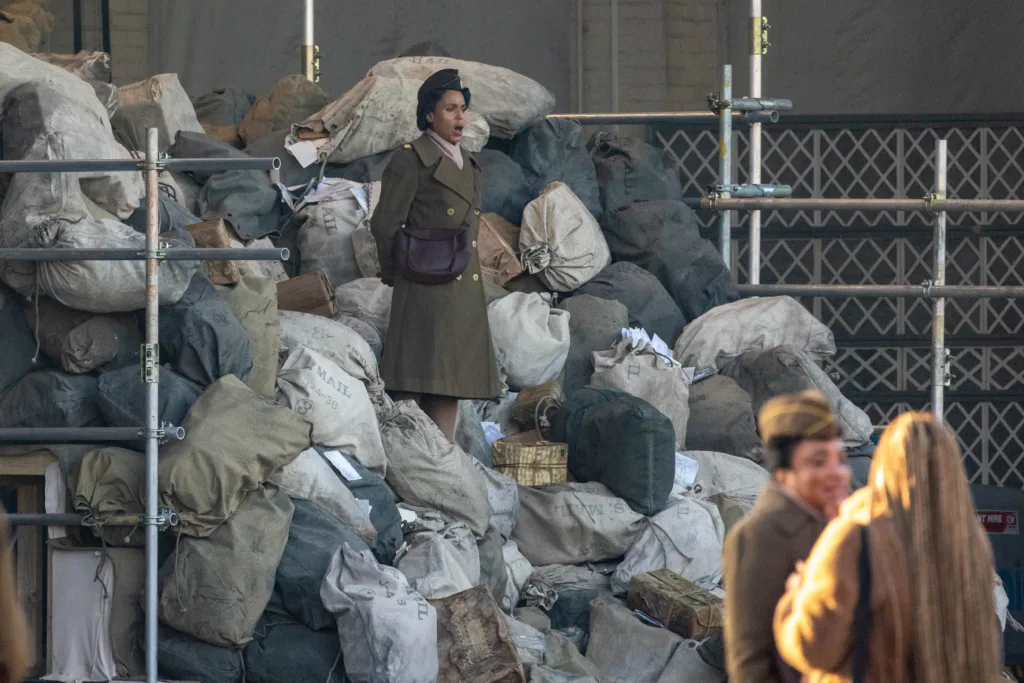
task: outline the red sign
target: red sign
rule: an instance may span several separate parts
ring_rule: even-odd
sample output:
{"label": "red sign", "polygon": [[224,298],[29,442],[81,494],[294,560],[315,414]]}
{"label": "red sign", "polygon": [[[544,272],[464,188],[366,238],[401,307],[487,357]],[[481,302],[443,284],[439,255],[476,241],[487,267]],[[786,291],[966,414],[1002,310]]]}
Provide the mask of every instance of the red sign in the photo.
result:
{"label": "red sign", "polygon": [[978,510],[976,514],[978,520],[989,534],[1002,534],[1019,535],[1017,511],[1004,511]]}

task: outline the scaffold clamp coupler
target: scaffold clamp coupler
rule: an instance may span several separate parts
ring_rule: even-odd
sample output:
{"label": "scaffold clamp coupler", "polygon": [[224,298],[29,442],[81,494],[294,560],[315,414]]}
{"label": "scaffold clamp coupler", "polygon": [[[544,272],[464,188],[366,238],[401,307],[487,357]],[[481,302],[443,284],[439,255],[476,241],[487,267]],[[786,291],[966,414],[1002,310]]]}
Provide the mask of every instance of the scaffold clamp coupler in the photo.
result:
{"label": "scaffold clamp coupler", "polygon": [[923,293],[924,298],[930,301],[934,301],[933,292],[933,288],[938,284],[936,280],[932,279],[927,279],[922,283]]}
{"label": "scaffold clamp coupler", "polygon": [[158,344],[144,344],[140,346],[141,373],[143,382],[147,384],[159,383],[159,348]]}
{"label": "scaffold clamp coupler", "polygon": [[159,172],[165,170],[167,158],[168,160],[170,156],[166,153],[159,153],[156,160],[152,162],[149,161],[144,158],[139,160],[139,170],[146,171],[155,170]]}
{"label": "scaffold clamp coupler", "polygon": [[178,512],[172,508],[160,507],[157,516],[153,517],[144,517],[143,520],[147,526],[152,525],[157,526],[159,530],[163,531],[171,527],[177,526],[180,522],[180,516]]}

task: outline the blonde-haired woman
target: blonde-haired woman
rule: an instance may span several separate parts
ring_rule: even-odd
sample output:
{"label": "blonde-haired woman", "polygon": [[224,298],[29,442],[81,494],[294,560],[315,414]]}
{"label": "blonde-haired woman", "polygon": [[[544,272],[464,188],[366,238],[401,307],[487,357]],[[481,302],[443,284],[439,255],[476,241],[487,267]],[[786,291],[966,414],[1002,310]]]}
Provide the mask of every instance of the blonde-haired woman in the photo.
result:
{"label": "blonde-haired woman", "polygon": [[875,454],[867,486],[851,496],[817,542],[802,571],[792,576],[776,611],[774,630],[779,654],[811,682],[929,683],[964,682],[993,682],[1000,679],[1000,640],[992,590],[993,554],[984,531],[976,519],[969,487],[953,433],[927,413],[908,413],[900,416],[883,434]]}

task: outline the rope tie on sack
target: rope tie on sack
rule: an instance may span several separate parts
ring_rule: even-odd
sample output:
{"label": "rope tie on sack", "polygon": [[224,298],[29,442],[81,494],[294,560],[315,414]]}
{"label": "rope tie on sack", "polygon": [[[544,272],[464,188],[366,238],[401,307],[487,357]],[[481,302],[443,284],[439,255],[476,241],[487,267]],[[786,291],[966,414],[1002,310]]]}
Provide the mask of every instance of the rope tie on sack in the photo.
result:
{"label": "rope tie on sack", "polygon": [[[180,578],[181,574],[179,569],[180,555],[180,541],[182,533],[182,526],[184,525],[179,524],[176,530],[176,535],[174,552],[175,556],[174,573],[175,589],[176,597],[180,609],[182,613],[186,613],[187,609],[184,604],[181,598]],[[244,666],[243,662],[243,683],[245,679]]]}
{"label": "rope tie on sack", "polygon": [[547,416],[548,409],[553,408],[557,411],[563,405],[561,401],[550,395],[542,397],[535,408],[535,426],[538,432],[541,436],[541,442],[546,443],[550,443],[545,437],[542,431],[542,427],[550,429],[553,428],[551,421]]}
{"label": "rope tie on sack", "polygon": [[339,663],[340,663],[342,654],[340,649],[335,660],[329,672],[325,683],[330,683]]}

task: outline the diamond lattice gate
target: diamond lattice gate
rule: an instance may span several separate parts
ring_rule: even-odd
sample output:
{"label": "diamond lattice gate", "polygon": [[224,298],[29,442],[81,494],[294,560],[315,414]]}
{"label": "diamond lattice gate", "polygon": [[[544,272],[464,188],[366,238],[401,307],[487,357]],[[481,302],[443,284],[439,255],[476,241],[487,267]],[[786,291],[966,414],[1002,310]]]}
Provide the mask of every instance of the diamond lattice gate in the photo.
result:
{"label": "diamond lattice gate", "polygon": [[[1024,116],[968,120],[939,117],[917,122],[894,119],[853,120],[793,119],[766,128],[763,143],[763,182],[793,185],[793,196],[836,198],[923,198],[933,186],[935,142],[943,136],[948,140],[948,195],[953,198],[1024,198]],[[1024,418],[1024,301],[1002,299],[947,301],[947,346],[951,349],[953,378],[947,393],[946,421],[958,432],[969,475],[978,483],[1024,488],[1024,435],[1019,434]],[[765,284],[921,284],[932,275],[932,218],[920,212],[860,212],[804,211],[764,214],[761,281]],[[902,410],[929,408],[931,310],[926,299],[807,299],[803,303],[834,332],[839,352],[828,369],[845,394],[869,413],[876,425],[884,425]],[[971,213],[948,216],[948,285],[1024,285],[1024,228],[1021,215]],[[686,197],[699,197],[717,178],[717,131],[698,127],[652,128],[652,143],[665,149],[679,170]],[[734,216],[733,269],[739,282],[747,282],[746,213]],[[747,130],[735,132],[738,155],[732,178],[747,182]],[[714,213],[699,214],[709,237],[716,234]]]}

